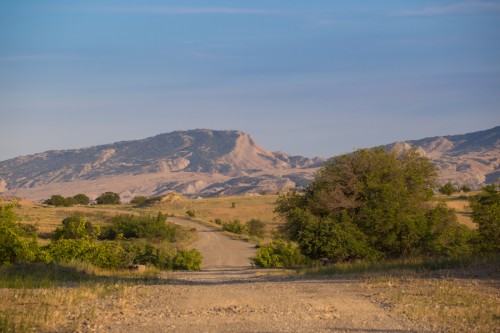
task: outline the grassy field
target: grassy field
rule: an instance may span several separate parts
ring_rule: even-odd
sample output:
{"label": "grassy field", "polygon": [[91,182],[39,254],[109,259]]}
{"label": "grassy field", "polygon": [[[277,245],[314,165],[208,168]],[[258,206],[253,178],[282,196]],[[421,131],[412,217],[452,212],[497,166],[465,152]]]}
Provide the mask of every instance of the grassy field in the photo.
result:
{"label": "grassy field", "polygon": [[278,217],[274,212],[274,204],[278,197],[277,195],[260,195],[258,196],[244,196],[222,197],[195,199],[190,199],[178,197],[174,200],[168,200],[164,202],[159,202],[148,207],[149,210],[157,211],[160,210],[164,212],[178,216],[187,216],[186,213],[189,209],[195,213],[195,219],[207,222],[212,222],[216,219],[220,219],[224,222],[238,220],[244,223],[251,219],[258,219],[266,223],[269,228],[276,226],[281,222]]}
{"label": "grassy field", "polygon": [[63,326],[65,331],[72,331],[77,330],[82,322],[91,321],[96,311],[92,305],[95,300],[101,298],[113,298],[117,299],[125,297],[130,286],[153,283],[165,283],[169,281],[157,278],[158,271],[148,267],[146,271],[141,273],[133,273],[127,270],[111,271],[96,268],[84,263],[75,262],[62,265],[50,264],[25,264],[6,267],[0,267],[0,321],[0,332],[14,332],[55,331]]}

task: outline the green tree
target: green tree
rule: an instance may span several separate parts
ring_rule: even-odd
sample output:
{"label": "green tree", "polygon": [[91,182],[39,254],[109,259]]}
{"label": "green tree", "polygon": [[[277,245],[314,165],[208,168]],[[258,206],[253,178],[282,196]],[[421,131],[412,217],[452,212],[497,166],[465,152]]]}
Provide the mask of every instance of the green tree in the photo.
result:
{"label": "green tree", "polygon": [[404,152],[389,152],[381,148],[358,150],[350,154],[341,155],[328,160],[304,193],[289,191],[281,195],[277,202],[276,211],[286,218],[285,230],[291,239],[297,241],[302,252],[312,258],[325,257],[335,261],[341,261],[365,258],[396,258],[427,253],[430,245],[451,227],[458,223],[436,218],[430,224],[428,213],[431,208],[428,202],[432,197],[437,177],[436,169],[430,160],[418,154],[416,150]]}
{"label": "green tree", "polygon": [[496,184],[492,184],[483,188],[481,193],[470,198],[470,206],[472,209],[472,218],[474,222],[478,224],[478,235],[479,247],[481,251],[494,251],[498,252],[500,249],[500,192],[499,192]]}
{"label": "green tree", "polygon": [[457,192],[457,188],[452,184],[449,182],[443,185],[439,188],[439,192],[442,194],[449,196],[456,192]]}
{"label": "green tree", "polygon": [[83,205],[87,205],[90,203],[90,199],[87,195],[83,194],[78,194],[74,196],[73,195],[73,199],[75,203],[76,204]]}
{"label": "green tree", "polygon": [[60,195],[56,194],[57,195],[53,195],[48,199],[43,202],[45,204],[55,206],[66,206],[64,207],[70,206],[70,204],[67,200],[67,199]]}
{"label": "green tree", "polygon": [[102,204],[106,205],[119,204],[121,203],[119,194],[112,192],[104,192],[106,193],[103,193],[97,198],[96,199],[97,204],[103,205]]}
{"label": "green tree", "polygon": [[97,239],[101,232],[99,226],[95,225],[88,221],[86,219],[83,215],[79,214],[75,214],[65,218],[62,222],[62,227],[57,227],[54,233],[54,240],[63,239],[76,239],[88,237],[92,239]]}

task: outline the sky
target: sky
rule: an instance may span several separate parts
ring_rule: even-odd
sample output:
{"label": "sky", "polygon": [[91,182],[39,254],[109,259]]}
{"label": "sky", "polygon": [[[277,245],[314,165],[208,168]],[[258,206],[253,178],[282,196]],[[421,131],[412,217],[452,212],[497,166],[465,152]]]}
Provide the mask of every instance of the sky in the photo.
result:
{"label": "sky", "polygon": [[0,0],[0,161],[47,150],[79,148],[127,140],[140,139],[171,131],[203,128],[246,131],[264,148],[296,155],[329,157],[359,148],[433,136],[468,133],[500,126],[500,0],[385,1],[319,0],[143,1],[58,1]]}

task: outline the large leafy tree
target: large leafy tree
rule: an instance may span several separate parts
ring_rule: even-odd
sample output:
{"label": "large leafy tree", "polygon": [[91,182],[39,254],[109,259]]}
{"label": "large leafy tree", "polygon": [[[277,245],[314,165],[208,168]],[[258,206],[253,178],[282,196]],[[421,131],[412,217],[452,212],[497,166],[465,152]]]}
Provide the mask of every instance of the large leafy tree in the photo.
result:
{"label": "large leafy tree", "polygon": [[104,193],[103,193],[97,198],[96,199],[97,204],[119,204],[121,203],[119,194],[112,192],[106,192]]}
{"label": "large leafy tree", "polygon": [[[465,231],[459,227],[453,213],[445,207],[440,207],[440,214],[429,214],[436,208],[429,204],[436,183],[437,175],[434,165],[415,150],[403,152],[389,152],[381,148],[358,150],[352,153],[331,158],[320,171],[313,182],[307,187],[303,195],[293,191],[283,194],[278,200],[276,210],[286,218],[286,228],[292,240],[296,240],[304,254],[314,258],[325,257],[339,261],[363,258],[398,257],[445,252],[453,252],[448,247],[464,238],[459,235]],[[450,233],[449,237],[439,237],[443,232]],[[446,244],[438,245],[437,238]]]}

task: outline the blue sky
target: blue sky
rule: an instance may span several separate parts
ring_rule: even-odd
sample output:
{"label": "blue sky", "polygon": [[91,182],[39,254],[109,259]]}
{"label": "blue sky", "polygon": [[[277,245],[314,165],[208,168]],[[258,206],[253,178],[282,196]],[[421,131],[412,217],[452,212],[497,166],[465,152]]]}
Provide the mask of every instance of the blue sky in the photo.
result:
{"label": "blue sky", "polygon": [[248,132],[264,147],[293,154],[328,157],[362,147],[438,135],[457,134],[491,128],[500,124],[500,1],[480,0],[446,1],[315,1],[271,0],[251,1],[28,1],[3,0],[0,9],[0,160],[52,149],[76,148],[147,137],[166,132],[197,128],[236,129]]}

